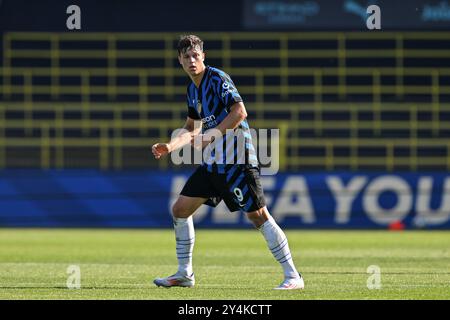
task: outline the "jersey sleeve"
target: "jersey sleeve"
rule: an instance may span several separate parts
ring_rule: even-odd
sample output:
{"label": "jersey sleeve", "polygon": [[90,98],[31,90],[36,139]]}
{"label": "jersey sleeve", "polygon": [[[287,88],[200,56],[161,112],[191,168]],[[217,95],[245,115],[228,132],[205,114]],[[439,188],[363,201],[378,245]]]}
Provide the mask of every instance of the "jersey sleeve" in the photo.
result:
{"label": "jersey sleeve", "polygon": [[196,107],[194,104],[194,100],[190,98],[189,94],[187,94],[187,98],[188,116],[189,118],[197,120],[200,120],[200,118],[197,111],[196,112]]}
{"label": "jersey sleeve", "polygon": [[222,74],[214,77],[216,81],[216,92],[220,100],[226,108],[230,107],[235,103],[244,101],[243,100],[230,77],[226,74]]}

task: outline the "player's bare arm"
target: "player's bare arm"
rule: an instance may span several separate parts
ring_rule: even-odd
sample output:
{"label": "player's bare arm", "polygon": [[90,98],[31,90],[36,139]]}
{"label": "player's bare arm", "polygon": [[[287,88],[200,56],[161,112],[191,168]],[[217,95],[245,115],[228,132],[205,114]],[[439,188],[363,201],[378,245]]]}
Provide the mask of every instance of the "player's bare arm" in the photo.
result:
{"label": "player's bare arm", "polygon": [[[201,139],[203,148],[205,147],[214,140],[218,134],[224,135],[228,129],[234,129],[239,126],[239,125],[247,116],[246,108],[243,102],[238,102],[233,104],[230,108],[230,112],[219,125],[214,128],[207,131],[203,134],[198,135],[196,139]],[[194,144],[194,138],[191,139],[191,144]]]}
{"label": "player's bare arm", "polygon": [[175,137],[168,143],[157,143],[152,146],[152,152],[155,158],[159,159],[164,156],[177,149],[182,147],[190,142],[194,137],[200,133],[201,127],[198,121],[196,122],[193,118],[187,117],[186,121],[183,127],[186,130],[180,131],[180,134]]}

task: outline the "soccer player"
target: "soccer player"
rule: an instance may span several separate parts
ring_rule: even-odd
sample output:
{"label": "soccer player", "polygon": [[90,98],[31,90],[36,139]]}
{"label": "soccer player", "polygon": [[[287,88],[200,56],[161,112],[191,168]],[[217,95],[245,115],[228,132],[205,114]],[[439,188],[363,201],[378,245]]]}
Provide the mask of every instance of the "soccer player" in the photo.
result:
{"label": "soccer player", "polygon": [[[190,143],[194,144],[195,139],[200,139],[202,148],[222,140],[224,151],[228,145],[233,145],[233,159],[238,158],[243,161],[231,164],[224,159],[230,154],[230,150],[221,154],[212,152],[211,157],[214,161],[204,161],[189,178],[172,208],[173,223],[176,237],[176,250],[178,262],[178,271],[169,277],[154,279],[156,286],[170,287],[175,286],[194,287],[195,281],[192,264],[192,259],[195,237],[192,215],[203,203],[214,207],[223,199],[231,212],[241,210],[246,212],[248,218],[263,235],[272,254],[282,267],[284,272],[284,280],[276,289],[304,289],[303,278],[294,265],[286,236],[269,213],[266,206],[259,175],[259,167],[246,118],[247,113],[242,99],[229,75],[222,71],[204,64],[205,54],[203,50],[203,41],[195,35],[187,35],[181,37],[178,43],[178,61],[192,81],[187,88],[188,115],[184,126],[185,132],[173,137],[169,143],[157,143],[152,146],[152,154],[158,159]],[[236,136],[229,135],[230,130],[242,130],[245,140],[243,157],[238,155],[238,146],[233,143],[226,144],[228,138],[236,140]],[[211,133],[213,128],[221,134],[223,139],[216,139],[217,135]],[[195,126],[200,120],[202,125]]]}

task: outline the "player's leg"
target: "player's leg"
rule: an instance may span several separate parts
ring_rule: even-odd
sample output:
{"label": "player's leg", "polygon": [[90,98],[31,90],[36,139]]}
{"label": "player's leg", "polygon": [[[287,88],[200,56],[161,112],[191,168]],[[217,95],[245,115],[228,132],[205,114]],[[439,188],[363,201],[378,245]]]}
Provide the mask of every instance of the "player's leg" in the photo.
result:
{"label": "player's leg", "polygon": [[173,275],[165,278],[155,279],[154,283],[159,286],[169,287],[176,286],[192,287],[195,283],[192,265],[192,257],[195,240],[195,234],[192,216],[196,210],[212,196],[214,189],[209,183],[208,176],[204,168],[199,167],[191,176],[186,183],[180,195],[172,207],[172,215],[174,228],[176,239],[176,251],[178,262],[178,271]]}
{"label": "player's leg", "polygon": [[304,289],[304,282],[300,274],[297,270],[293,262],[287,238],[285,234],[272,217],[265,206],[254,211],[247,213],[247,216],[254,225],[263,235],[271,252],[276,260],[279,262],[283,269],[284,275],[284,281],[277,287],[274,289]]}
{"label": "player's leg", "polygon": [[271,216],[267,210],[263,191],[260,180],[259,170],[254,167],[235,167],[226,176],[226,180],[222,182],[226,187],[227,193],[223,195],[226,204],[231,211],[242,210],[247,213],[247,217],[251,220],[257,229],[261,231],[274,257],[281,265],[284,271],[285,281],[277,288],[282,289],[296,289],[303,288],[303,280],[297,271],[293,263],[287,239],[284,233]]}
{"label": "player's leg", "polygon": [[193,273],[192,262],[192,257],[195,240],[195,234],[192,214],[208,199],[199,197],[188,197],[181,194],[172,208],[173,222],[176,239],[176,250],[178,262],[178,274],[185,276],[189,276]]}
{"label": "player's leg", "polygon": [[193,213],[208,199],[199,197],[191,197],[180,195],[172,208],[172,215],[174,228],[176,239],[176,252],[178,263],[178,269],[176,273],[168,277],[155,279],[154,282],[157,286],[170,287],[174,286],[191,287],[195,286],[195,281],[192,264],[192,258],[195,239],[195,232],[192,217]]}

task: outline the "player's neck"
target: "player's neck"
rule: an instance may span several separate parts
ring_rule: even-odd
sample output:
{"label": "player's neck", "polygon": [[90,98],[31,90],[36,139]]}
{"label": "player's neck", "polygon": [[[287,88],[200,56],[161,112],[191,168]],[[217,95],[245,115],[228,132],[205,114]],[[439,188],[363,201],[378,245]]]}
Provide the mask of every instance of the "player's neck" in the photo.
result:
{"label": "player's neck", "polygon": [[206,66],[204,66],[203,70],[198,74],[194,76],[190,75],[191,79],[194,83],[197,88],[199,88],[200,85],[206,70]]}

